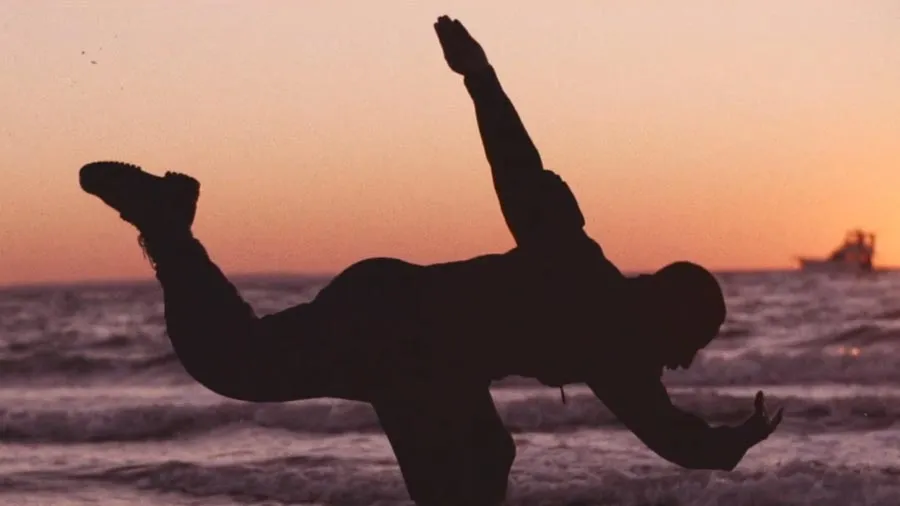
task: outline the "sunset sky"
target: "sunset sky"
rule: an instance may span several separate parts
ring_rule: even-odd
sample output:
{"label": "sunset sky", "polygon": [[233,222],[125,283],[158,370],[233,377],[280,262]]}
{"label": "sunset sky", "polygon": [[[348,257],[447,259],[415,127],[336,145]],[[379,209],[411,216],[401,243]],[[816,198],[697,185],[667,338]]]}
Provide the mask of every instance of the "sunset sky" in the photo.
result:
{"label": "sunset sky", "polygon": [[460,77],[447,69],[431,26],[440,13],[459,18],[481,42],[543,156],[546,166],[566,178],[582,205],[589,232],[623,271],[648,270],[676,259],[692,259],[717,269],[759,269],[792,267],[794,254],[826,255],[852,226],[878,232],[879,265],[900,265],[900,1],[586,1],[245,1],[63,2],[6,0],[0,4],[0,171],[0,284],[149,277],[152,272],[138,250],[135,231],[95,198],[80,192],[77,168],[92,160],[117,159],[139,164],[149,171],[182,170],[200,179],[203,188],[195,231],[225,272],[334,272],[366,256],[393,256],[424,263],[467,258],[512,247],[494,196],[471,105]]}

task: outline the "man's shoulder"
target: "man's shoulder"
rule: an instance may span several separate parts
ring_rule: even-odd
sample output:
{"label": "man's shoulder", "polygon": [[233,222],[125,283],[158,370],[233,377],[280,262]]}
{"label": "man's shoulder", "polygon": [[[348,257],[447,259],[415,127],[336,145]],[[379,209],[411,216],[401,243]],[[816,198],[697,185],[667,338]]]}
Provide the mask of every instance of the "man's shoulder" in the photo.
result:
{"label": "man's shoulder", "polygon": [[606,255],[600,244],[588,235],[584,230],[577,237],[573,237],[573,249],[577,250],[584,260],[588,262],[602,275],[606,277],[625,280],[625,276],[621,272]]}
{"label": "man's shoulder", "polygon": [[607,288],[612,289],[627,278],[622,273],[606,256],[602,248],[583,229],[559,237],[551,241],[520,245],[503,254],[522,267],[537,273],[543,273],[555,279],[564,279],[576,285],[589,282],[589,286],[597,287],[598,283]]}

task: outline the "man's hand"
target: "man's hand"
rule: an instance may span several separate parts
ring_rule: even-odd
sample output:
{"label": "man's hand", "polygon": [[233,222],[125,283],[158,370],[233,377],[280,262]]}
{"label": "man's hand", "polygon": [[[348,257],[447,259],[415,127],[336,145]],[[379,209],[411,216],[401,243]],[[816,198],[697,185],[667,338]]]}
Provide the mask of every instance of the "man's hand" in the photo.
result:
{"label": "man's hand", "polygon": [[476,73],[489,67],[486,55],[479,43],[471,36],[459,20],[452,20],[447,16],[440,16],[434,26],[435,30],[442,48],[444,56],[451,70],[464,76]]}
{"label": "man's hand", "polygon": [[755,409],[753,414],[742,424],[741,428],[748,439],[746,442],[748,448],[753,446],[765,439],[773,432],[781,422],[783,417],[783,407],[778,409],[774,416],[770,418],[766,409],[764,399],[763,391],[758,391],[755,398],[754,405]]}

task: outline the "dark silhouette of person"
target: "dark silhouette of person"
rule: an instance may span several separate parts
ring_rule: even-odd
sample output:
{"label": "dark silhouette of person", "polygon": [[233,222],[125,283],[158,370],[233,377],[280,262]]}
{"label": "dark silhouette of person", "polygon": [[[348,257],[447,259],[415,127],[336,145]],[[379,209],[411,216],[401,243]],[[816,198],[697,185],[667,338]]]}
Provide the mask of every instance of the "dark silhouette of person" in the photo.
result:
{"label": "dark silhouette of person", "polygon": [[312,301],[259,318],[210,258],[192,231],[200,184],[190,176],[172,172],[159,177],[122,162],[93,162],[80,169],[81,188],[103,200],[139,230],[139,240],[163,289],[168,337],[185,370],[199,383],[224,397],[251,402],[282,402],[325,397],[371,402],[396,456],[410,496],[419,505],[452,504],[491,505],[503,502],[516,447],[494,406],[489,389],[492,381],[512,375],[535,378],[549,386],[584,383],[650,450],[685,468],[733,470],[748,449],[767,437],[781,421],[781,409],[770,419],[759,391],[752,416],[738,426],[714,427],[673,405],[660,379],[664,368],[689,367],[696,353],[715,337],[727,314],[723,295],[713,274],[690,262],[675,262],[650,275],[624,277],[583,229],[585,223],[572,192],[559,176],[543,168],[542,161],[483,51],[460,22],[440,17],[434,26],[450,69],[460,74],[471,97],[504,218],[517,244],[511,251],[433,265],[419,265],[393,258],[370,258],[354,264],[332,279]]}

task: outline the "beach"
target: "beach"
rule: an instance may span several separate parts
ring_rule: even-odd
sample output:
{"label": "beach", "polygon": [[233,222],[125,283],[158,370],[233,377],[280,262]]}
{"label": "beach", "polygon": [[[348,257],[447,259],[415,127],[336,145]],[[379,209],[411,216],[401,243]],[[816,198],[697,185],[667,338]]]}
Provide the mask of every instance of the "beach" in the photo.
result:
{"label": "beach", "polygon": [[[180,366],[165,336],[161,290],[154,282],[2,288],[0,296],[0,504],[21,505],[233,505],[237,504],[410,505],[394,456],[369,405],[328,399],[276,404],[241,403],[219,397],[193,382]],[[508,503],[514,505],[849,505],[897,506],[900,497],[900,271],[862,275],[832,275],[787,272],[720,273],[730,314],[719,338],[686,371],[668,372],[663,376],[676,404],[716,424],[736,424],[751,413],[754,392],[764,390],[770,406],[785,405],[785,420],[774,435],[753,449],[733,472],[684,470],[661,459],[641,444],[583,386],[566,387],[567,404],[562,403],[558,391],[517,377],[498,382],[493,389],[495,403],[518,444]],[[288,276],[240,280],[237,285],[259,314],[267,314],[313,298],[328,279]]]}

